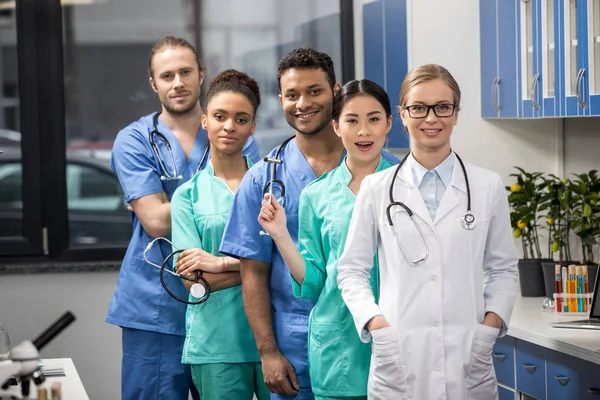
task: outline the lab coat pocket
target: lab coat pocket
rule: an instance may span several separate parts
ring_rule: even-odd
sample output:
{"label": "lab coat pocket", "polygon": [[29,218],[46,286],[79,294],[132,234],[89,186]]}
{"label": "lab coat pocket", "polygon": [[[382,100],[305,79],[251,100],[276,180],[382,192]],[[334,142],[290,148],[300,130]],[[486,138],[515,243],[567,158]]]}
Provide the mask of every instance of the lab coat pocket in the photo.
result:
{"label": "lab coat pocket", "polygon": [[313,389],[331,391],[339,391],[348,386],[346,380],[349,375],[347,360],[345,351],[341,339],[340,325],[336,323],[311,323],[310,329],[309,352],[309,372]]}
{"label": "lab coat pocket", "polygon": [[406,371],[403,365],[398,338],[395,328],[391,327],[387,327],[371,331],[372,341],[372,352],[371,363],[368,381],[368,400],[405,399],[410,399],[408,388],[406,381]]}
{"label": "lab coat pocket", "polygon": [[497,328],[491,327],[478,323],[473,340],[469,361],[466,374],[466,383],[469,400],[490,399],[494,399],[498,397],[495,371],[493,366],[492,355],[493,347],[500,330]]}

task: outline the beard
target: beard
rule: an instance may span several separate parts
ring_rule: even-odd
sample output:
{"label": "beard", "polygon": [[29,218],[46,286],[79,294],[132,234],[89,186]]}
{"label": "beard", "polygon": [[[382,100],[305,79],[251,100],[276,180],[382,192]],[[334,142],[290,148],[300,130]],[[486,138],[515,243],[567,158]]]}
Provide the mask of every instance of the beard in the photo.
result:
{"label": "beard", "polygon": [[288,114],[286,114],[286,120],[291,127],[298,132],[302,134],[311,136],[317,134],[331,124],[331,118],[332,120],[331,111],[331,106],[329,107],[323,107],[320,111],[322,117],[314,128],[310,129],[305,128],[298,126],[295,121],[295,116]]}
{"label": "beard", "polygon": [[189,104],[185,105],[177,106],[173,106],[167,101],[161,101],[162,106],[164,107],[166,111],[174,117],[183,117],[188,116],[194,113],[196,106],[199,104],[200,92],[199,90],[197,96]]}

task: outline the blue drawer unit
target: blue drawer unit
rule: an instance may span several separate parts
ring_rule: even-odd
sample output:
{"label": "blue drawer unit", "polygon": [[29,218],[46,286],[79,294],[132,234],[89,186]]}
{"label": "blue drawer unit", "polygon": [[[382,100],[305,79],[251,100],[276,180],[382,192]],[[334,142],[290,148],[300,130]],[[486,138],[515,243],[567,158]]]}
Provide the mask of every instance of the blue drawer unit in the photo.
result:
{"label": "blue drawer unit", "polygon": [[546,391],[545,354],[545,350],[539,346],[519,340],[515,342],[516,372],[516,387],[518,391],[540,399],[546,399]]}
{"label": "blue drawer unit", "polygon": [[511,388],[515,388],[515,368],[514,370],[515,362],[515,340],[512,338],[508,336],[501,338],[496,342],[492,356],[496,374],[497,380],[500,383]]}
{"label": "blue drawer unit", "polygon": [[579,395],[583,377],[577,372],[576,364],[570,361],[568,356],[550,351],[547,355],[547,363],[546,367],[548,400],[579,400],[583,397]]}
{"label": "blue drawer unit", "polygon": [[547,362],[546,367],[548,400],[573,400],[600,399],[600,365],[595,364],[563,354],[548,350],[546,358]]}
{"label": "blue drawer unit", "polygon": [[499,386],[498,389],[499,400],[515,400],[515,392],[506,388]]}

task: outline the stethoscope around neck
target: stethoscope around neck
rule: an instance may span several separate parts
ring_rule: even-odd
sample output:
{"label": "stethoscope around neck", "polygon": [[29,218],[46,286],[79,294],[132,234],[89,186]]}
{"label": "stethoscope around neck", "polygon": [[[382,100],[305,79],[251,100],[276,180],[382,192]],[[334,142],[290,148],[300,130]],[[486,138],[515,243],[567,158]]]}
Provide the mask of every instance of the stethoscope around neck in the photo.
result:
{"label": "stethoscope around neck", "polygon": [[[411,153],[408,153],[397,166],[392,178],[389,189],[389,199],[390,203],[386,209],[386,216],[389,224],[396,238],[398,244],[405,259],[412,264],[417,264],[427,259],[430,252],[429,245],[422,231],[414,217],[413,211],[405,204],[403,202],[395,201],[393,195],[395,182],[399,172]],[[416,227],[425,246],[425,251],[423,255],[415,259],[409,259],[406,255],[403,247],[394,227],[392,216],[392,207],[401,207],[408,215]],[[466,184],[467,196],[467,210],[461,220],[462,227],[466,230],[471,230],[475,228],[476,224],[476,219],[471,210],[471,196],[468,175],[462,159],[455,153],[454,153],[461,166]]]}
{"label": "stethoscope around neck", "polygon": [[[178,173],[176,164],[172,148],[166,136],[159,131],[157,127],[158,123],[158,119],[162,111],[158,111],[153,117],[153,129],[149,134],[149,141],[153,151],[158,161],[161,172],[160,180],[165,181],[171,181],[184,179],[182,175]],[[158,136],[164,142],[168,152],[172,168],[172,174],[168,171],[161,157],[154,139],[154,136]],[[194,173],[194,175],[199,172],[209,156],[210,146],[208,143],[202,157]]]}

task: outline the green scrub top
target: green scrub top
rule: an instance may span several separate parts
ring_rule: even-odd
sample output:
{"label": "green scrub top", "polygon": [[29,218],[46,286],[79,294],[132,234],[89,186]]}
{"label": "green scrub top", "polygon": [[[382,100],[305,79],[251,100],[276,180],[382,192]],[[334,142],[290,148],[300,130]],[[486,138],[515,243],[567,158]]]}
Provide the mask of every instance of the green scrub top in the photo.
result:
{"label": "green scrub top", "polygon": [[[186,313],[186,335],[181,362],[188,364],[234,363],[256,362],[260,361],[256,346],[243,306],[241,285],[212,292],[208,300],[200,305],[188,305]],[[233,202],[234,194],[222,179],[215,177],[213,167],[209,165],[176,190],[171,201],[172,231],[172,239],[174,246],[181,249],[200,248],[213,255],[222,257],[218,250],[221,243],[223,233]],[[252,162],[245,158],[250,169]],[[190,295],[190,301],[198,300]]]}
{"label": "green scrub top", "polygon": [[[348,187],[352,177],[345,160],[341,165],[310,184],[301,192],[299,210],[299,249],[306,262],[306,273],[302,285],[298,284],[292,276],[292,288],[296,297],[309,298],[317,301],[310,315],[309,326],[309,370],[313,391],[316,395],[338,397],[366,395],[371,353],[371,343],[366,344],[361,341],[356,331],[353,319],[341,296],[337,283],[337,265],[343,251],[356,197]],[[377,301],[379,288],[377,263],[375,258],[371,278],[371,285]],[[376,171],[381,171],[395,164],[382,157]]]}

